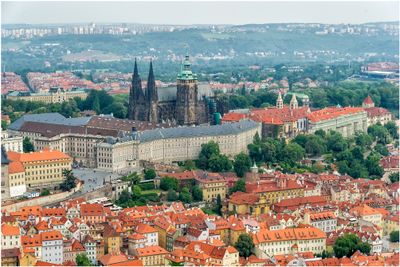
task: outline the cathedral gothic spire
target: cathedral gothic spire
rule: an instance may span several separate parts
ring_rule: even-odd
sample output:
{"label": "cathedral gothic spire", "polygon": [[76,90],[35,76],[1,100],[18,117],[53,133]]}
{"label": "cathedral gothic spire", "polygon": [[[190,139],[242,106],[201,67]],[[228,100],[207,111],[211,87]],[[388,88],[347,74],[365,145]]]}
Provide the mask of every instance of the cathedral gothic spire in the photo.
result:
{"label": "cathedral gothic spire", "polygon": [[295,94],[293,94],[290,102],[290,109],[297,109],[298,107],[298,102]]}
{"label": "cathedral gothic spire", "polygon": [[150,65],[148,78],[147,87],[147,94],[148,116],[148,121],[155,123],[158,123],[159,118],[158,117],[158,94],[155,82],[153,67],[152,61],[150,61]]}

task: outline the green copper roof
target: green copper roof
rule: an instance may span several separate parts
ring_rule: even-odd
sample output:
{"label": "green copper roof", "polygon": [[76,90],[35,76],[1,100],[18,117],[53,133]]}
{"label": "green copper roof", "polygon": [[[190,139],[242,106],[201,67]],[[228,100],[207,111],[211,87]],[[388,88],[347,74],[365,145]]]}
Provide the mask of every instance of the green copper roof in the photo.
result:
{"label": "green copper roof", "polygon": [[180,80],[197,80],[197,75],[192,73],[191,66],[189,59],[189,55],[186,55],[185,58],[186,59],[182,62],[180,71],[178,74],[177,79]]}

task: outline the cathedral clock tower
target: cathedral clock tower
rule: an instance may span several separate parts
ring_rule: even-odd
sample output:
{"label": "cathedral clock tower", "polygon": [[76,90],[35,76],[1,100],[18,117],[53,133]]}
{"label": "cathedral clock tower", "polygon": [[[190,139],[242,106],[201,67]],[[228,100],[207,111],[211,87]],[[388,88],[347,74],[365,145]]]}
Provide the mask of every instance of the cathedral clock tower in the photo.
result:
{"label": "cathedral clock tower", "polygon": [[198,108],[198,94],[197,75],[192,73],[189,58],[187,54],[181,66],[181,69],[177,77],[177,87],[176,110],[176,115],[175,117],[179,125],[185,125],[198,124],[199,122],[197,117],[196,112]]}

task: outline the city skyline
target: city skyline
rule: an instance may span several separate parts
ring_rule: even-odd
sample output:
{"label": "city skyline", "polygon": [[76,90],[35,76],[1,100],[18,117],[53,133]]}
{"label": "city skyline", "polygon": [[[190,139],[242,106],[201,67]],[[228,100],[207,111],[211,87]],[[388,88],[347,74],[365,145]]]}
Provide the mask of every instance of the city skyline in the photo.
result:
{"label": "city skyline", "polygon": [[390,22],[399,20],[399,3],[395,1],[386,1],[382,2],[374,1],[342,2],[321,1],[317,2],[302,1],[288,2],[169,2],[100,2],[96,1],[86,2],[2,2],[2,24],[50,24],[95,23],[127,23],[188,25],[199,24],[238,24],[289,23],[357,24],[373,22]]}

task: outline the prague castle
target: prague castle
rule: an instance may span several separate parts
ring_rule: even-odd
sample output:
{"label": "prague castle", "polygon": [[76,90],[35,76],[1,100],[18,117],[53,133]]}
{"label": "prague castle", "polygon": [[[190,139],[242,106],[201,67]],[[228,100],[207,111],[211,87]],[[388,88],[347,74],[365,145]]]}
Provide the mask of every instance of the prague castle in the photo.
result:
{"label": "prague castle", "polygon": [[147,84],[147,88],[143,90],[140,76],[138,72],[137,63],[135,59],[134,72],[132,78],[132,82],[129,99],[128,118],[132,120],[147,121],[155,123],[164,122],[171,122],[180,125],[196,125],[209,122],[210,118],[209,102],[205,94],[200,92],[197,79],[197,75],[192,72],[188,54],[182,64],[181,69],[177,77],[177,86],[175,94],[166,88],[156,88],[152,62],[150,62],[150,67]]}

